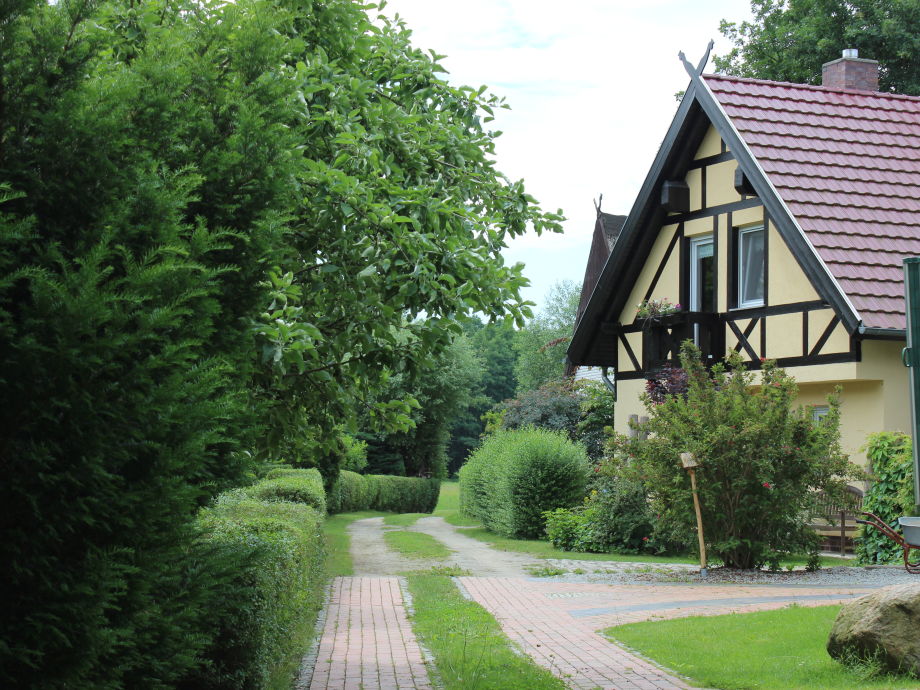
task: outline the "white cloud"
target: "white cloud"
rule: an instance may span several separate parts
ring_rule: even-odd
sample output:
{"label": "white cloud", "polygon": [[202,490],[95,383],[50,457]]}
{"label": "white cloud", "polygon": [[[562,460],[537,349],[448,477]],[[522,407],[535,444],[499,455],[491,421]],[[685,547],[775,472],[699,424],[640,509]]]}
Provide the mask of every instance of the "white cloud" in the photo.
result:
{"label": "white cloud", "polygon": [[695,64],[711,39],[716,39],[716,53],[730,47],[717,31],[721,18],[738,21],[751,17],[746,3],[738,0],[632,0],[569,0],[469,0],[463,4],[441,0],[391,0],[383,12],[391,15],[398,12],[413,31],[414,45],[448,55],[443,63],[453,84],[487,85],[511,104],[512,110],[498,112],[493,128],[504,132],[495,145],[499,168],[512,179],[524,178],[528,190],[548,209],[562,208],[567,218],[564,235],[518,238],[505,253],[508,262],[525,261],[532,284],[525,294],[538,304],[552,284],[561,279],[582,281],[594,220],[593,199],[603,192],[605,212],[627,214],[677,107],[673,93],[685,89],[689,79],[676,54],[682,49]]}

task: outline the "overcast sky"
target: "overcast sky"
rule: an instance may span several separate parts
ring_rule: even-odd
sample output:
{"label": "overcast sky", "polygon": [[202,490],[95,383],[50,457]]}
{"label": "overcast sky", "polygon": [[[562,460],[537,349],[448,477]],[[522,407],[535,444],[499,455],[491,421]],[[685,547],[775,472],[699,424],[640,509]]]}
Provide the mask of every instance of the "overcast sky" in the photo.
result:
{"label": "overcast sky", "polygon": [[449,56],[443,62],[452,84],[488,85],[493,93],[506,98],[513,110],[498,112],[492,127],[505,133],[496,141],[498,168],[513,179],[524,178],[527,190],[548,210],[562,209],[567,218],[564,235],[529,235],[514,241],[504,254],[509,263],[524,262],[531,285],[523,294],[539,306],[550,286],[565,278],[581,284],[595,218],[592,200],[603,194],[603,211],[627,215],[676,110],[675,92],[685,89],[689,80],[676,54],[682,49],[694,65],[700,60],[710,39],[716,40],[714,53],[724,53],[732,46],[718,32],[720,20],[740,21],[751,17],[747,0],[467,0],[463,2],[436,0],[391,0],[383,11],[389,15],[400,14],[414,33],[415,46]]}

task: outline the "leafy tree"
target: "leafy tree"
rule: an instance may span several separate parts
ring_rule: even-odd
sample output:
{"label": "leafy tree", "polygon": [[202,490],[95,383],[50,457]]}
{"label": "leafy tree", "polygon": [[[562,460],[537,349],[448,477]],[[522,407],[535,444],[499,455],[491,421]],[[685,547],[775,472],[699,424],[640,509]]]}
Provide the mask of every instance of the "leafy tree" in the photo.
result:
{"label": "leafy tree", "polygon": [[520,184],[495,170],[491,111],[503,104],[484,90],[450,86],[439,77],[438,56],[412,49],[404,24],[367,15],[375,7],[342,0],[315,2],[26,2],[0,7],[0,184],[4,185],[0,213],[0,414],[4,542],[0,555],[8,603],[0,617],[0,683],[12,687],[163,687],[177,684],[210,640],[207,618],[210,569],[196,550],[192,522],[196,509],[224,488],[246,481],[255,459],[284,458],[319,467],[330,484],[345,451],[340,432],[366,403],[380,422],[407,426],[411,404],[379,397],[389,372],[411,375],[450,342],[457,316],[477,312],[522,321],[529,315],[518,296],[522,269],[504,266],[498,252],[506,240],[528,228],[557,229],[558,216],[541,213]]}
{"label": "leafy tree", "polygon": [[706,541],[711,554],[729,567],[750,568],[778,562],[780,554],[817,550],[816,536],[807,526],[807,516],[813,505],[814,492],[820,490],[833,497],[842,497],[847,478],[859,477],[859,470],[847,461],[839,446],[839,404],[835,395],[828,398],[830,413],[816,425],[803,409],[791,409],[798,391],[793,379],[771,362],[765,362],[756,388],[754,374],[747,371],[737,353],[708,371],[701,362],[699,350],[688,341],[681,350],[681,362],[689,377],[685,395],[672,395],[657,404],[647,395],[643,396],[650,420],[641,429],[649,434],[647,439],[618,437],[613,445],[620,458],[627,459],[635,477],[647,487],[662,529],[687,538],[696,527],[689,479],[678,458],[681,452],[691,452],[698,458],[697,481]]}
{"label": "leafy tree", "polygon": [[482,377],[472,392],[469,404],[456,416],[450,429],[451,437],[448,448],[448,474],[457,472],[472,450],[479,445],[485,426],[482,418],[495,404],[512,397],[516,386],[514,367],[517,355],[514,346],[516,332],[512,324],[504,320],[483,324],[477,316],[464,322],[463,326],[475,352],[482,364]]}
{"label": "leafy tree", "polygon": [[548,292],[543,309],[518,332],[515,345],[518,356],[514,371],[518,382],[518,392],[533,390],[550,381],[563,378],[565,365],[565,346],[574,328],[581,287],[571,281],[559,281]]}
{"label": "leafy tree", "polygon": [[417,370],[411,378],[408,374],[395,375],[384,394],[387,398],[412,400],[416,406],[411,415],[413,424],[409,430],[371,435],[368,451],[368,463],[367,472],[401,474],[412,476],[431,476],[442,478],[447,475],[447,451],[451,430],[476,393],[482,378],[482,365],[466,336],[461,335],[425,369]]}
{"label": "leafy tree", "polygon": [[821,65],[840,57],[843,48],[858,48],[861,57],[878,60],[880,64],[880,90],[920,96],[920,0],[750,0],[754,21],[739,23],[722,20],[719,30],[735,44],[726,55],[715,57],[715,65],[720,72],[741,76],[801,83],[821,84]]}

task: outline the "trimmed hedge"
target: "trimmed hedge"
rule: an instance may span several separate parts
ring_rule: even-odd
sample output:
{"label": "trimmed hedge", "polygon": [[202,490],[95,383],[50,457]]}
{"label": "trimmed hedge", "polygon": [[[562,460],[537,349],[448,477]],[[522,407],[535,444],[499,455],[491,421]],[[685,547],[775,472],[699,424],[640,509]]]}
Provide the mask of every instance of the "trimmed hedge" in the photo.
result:
{"label": "trimmed hedge", "polygon": [[246,493],[253,498],[265,501],[288,501],[310,505],[322,514],[326,514],[327,506],[326,496],[321,475],[316,468],[309,469],[276,469],[269,472],[266,479],[247,489]]}
{"label": "trimmed hedge", "polygon": [[323,515],[311,506],[282,500],[260,501],[250,497],[244,489],[220,495],[213,507],[201,510],[198,521],[204,535],[200,546],[209,568],[234,573],[212,605],[210,621],[216,632],[213,643],[203,653],[206,664],[182,683],[181,687],[235,689],[288,687],[311,637],[316,613],[322,605],[321,589],[324,582],[324,554],[321,530]]}
{"label": "trimmed hedge", "polygon": [[432,513],[439,497],[440,483],[438,479],[417,478],[386,475],[362,475],[348,471],[341,471],[337,480],[327,497],[327,508],[330,513],[336,513],[369,510],[402,513]]}
{"label": "trimmed hedge", "polygon": [[502,430],[489,437],[460,470],[461,509],[466,515],[479,519],[486,529],[508,537],[521,538],[541,538],[544,534],[544,512],[578,505],[585,495],[589,472],[589,462],[584,446],[570,441],[564,433],[530,427],[517,430]]}

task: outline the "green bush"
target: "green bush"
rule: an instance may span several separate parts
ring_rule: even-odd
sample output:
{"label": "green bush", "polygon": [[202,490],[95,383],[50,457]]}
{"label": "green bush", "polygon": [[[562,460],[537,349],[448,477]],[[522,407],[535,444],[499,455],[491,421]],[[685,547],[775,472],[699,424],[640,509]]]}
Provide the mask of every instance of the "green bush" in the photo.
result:
{"label": "green bush", "polygon": [[726,365],[718,364],[710,371],[701,363],[699,350],[687,341],[681,351],[681,362],[688,375],[688,387],[684,395],[668,395],[657,405],[647,394],[644,398],[649,420],[639,438],[618,437],[613,446],[637,481],[641,481],[649,491],[655,514],[660,514],[663,528],[679,535],[691,535],[696,525],[689,478],[679,461],[680,452],[694,452],[699,463],[696,473],[704,526],[710,554],[729,567],[756,568],[786,553],[817,552],[816,534],[806,526],[815,491],[823,491],[836,500],[845,493],[846,479],[862,476],[857,468],[848,462],[839,447],[839,403],[835,395],[829,398],[830,413],[819,423],[813,422],[807,410],[792,408],[798,390],[793,379],[771,362],[763,362],[759,383],[734,352]]}
{"label": "green bush", "polygon": [[322,514],[327,512],[326,497],[321,474],[316,468],[308,469],[275,469],[270,472],[265,480],[259,482],[246,490],[247,494],[253,498],[263,501],[288,501],[298,503],[304,503],[314,508]]}
{"label": "green bush", "polygon": [[[594,480],[593,488],[581,507],[572,510],[559,509],[545,513],[547,535],[555,547],[560,549],[599,553],[612,552],[630,554],[662,551],[659,541],[654,538],[654,516],[651,511],[644,487],[637,482],[607,474],[602,474]],[[605,470],[605,466],[597,466],[599,471]]]}
{"label": "green bush", "polygon": [[333,513],[373,510],[402,513],[419,512],[431,513],[437,504],[440,488],[440,480],[427,478],[401,477],[389,475],[360,475],[354,472],[342,471],[327,498],[328,512]]}
{"label": "green bush", "polygon": [[581,551],[580,543],[587,524],[587,520],[584,509],[580,508],[573,509],[563,508],[558,508],[551,511],[545,511],[544,515],[546,523],[545,531],[549,541],[555,548],[565,551]]}
{"label": "green bush", "polygon": [[543,512],[562,507],[571,507],[579,503],[586,491],[589,463],[584,447],[568,440],[564,433],[535,428],[500,431],[485,440],[481,448],[474,452],[460,472],[461,508],[465,514],[479,519],[486,528],[501,535],[518,538],[540,538],[544,532]]}
{"label": "green bush", "polygon": [[344,456],[340,469],[355,472],[360,472],[366,468],[368,464],[367,454],[368,450],[368,446],[367,442],[345,434],[342,438],[344,449]]}
{"label": "green bush", "polygon": [[324,555],[321,529],[322,515],[311,506],[284,501],[257,501],[239,489],[219,496],[213,507],[201,510],[198,522],[205,536],[199,548],[217,568],[234,572],[232,580],[224,584],[210,611],[210,623],[215,632],[215,641],[204,651],[205,664],[182,683],[182,687],[236,689],[289,687],[300,660],[308,645],[317,613],[322,603],[321,589],[324,582]]}
{"label": "green bush", "polygon": [[[870,476],[872,483],[864,496],[863,509],[874,513],[898,531],[897,519],[902,516],[912,515],[914,510],[912,448],[910,436],[899,432],[880,432],[869,435],[864,449],[870,462]],[[863,564],[887,563],[901,558],[903,550],[873,527],[862,527],[856,542],[856,554],[859,562]]]}

